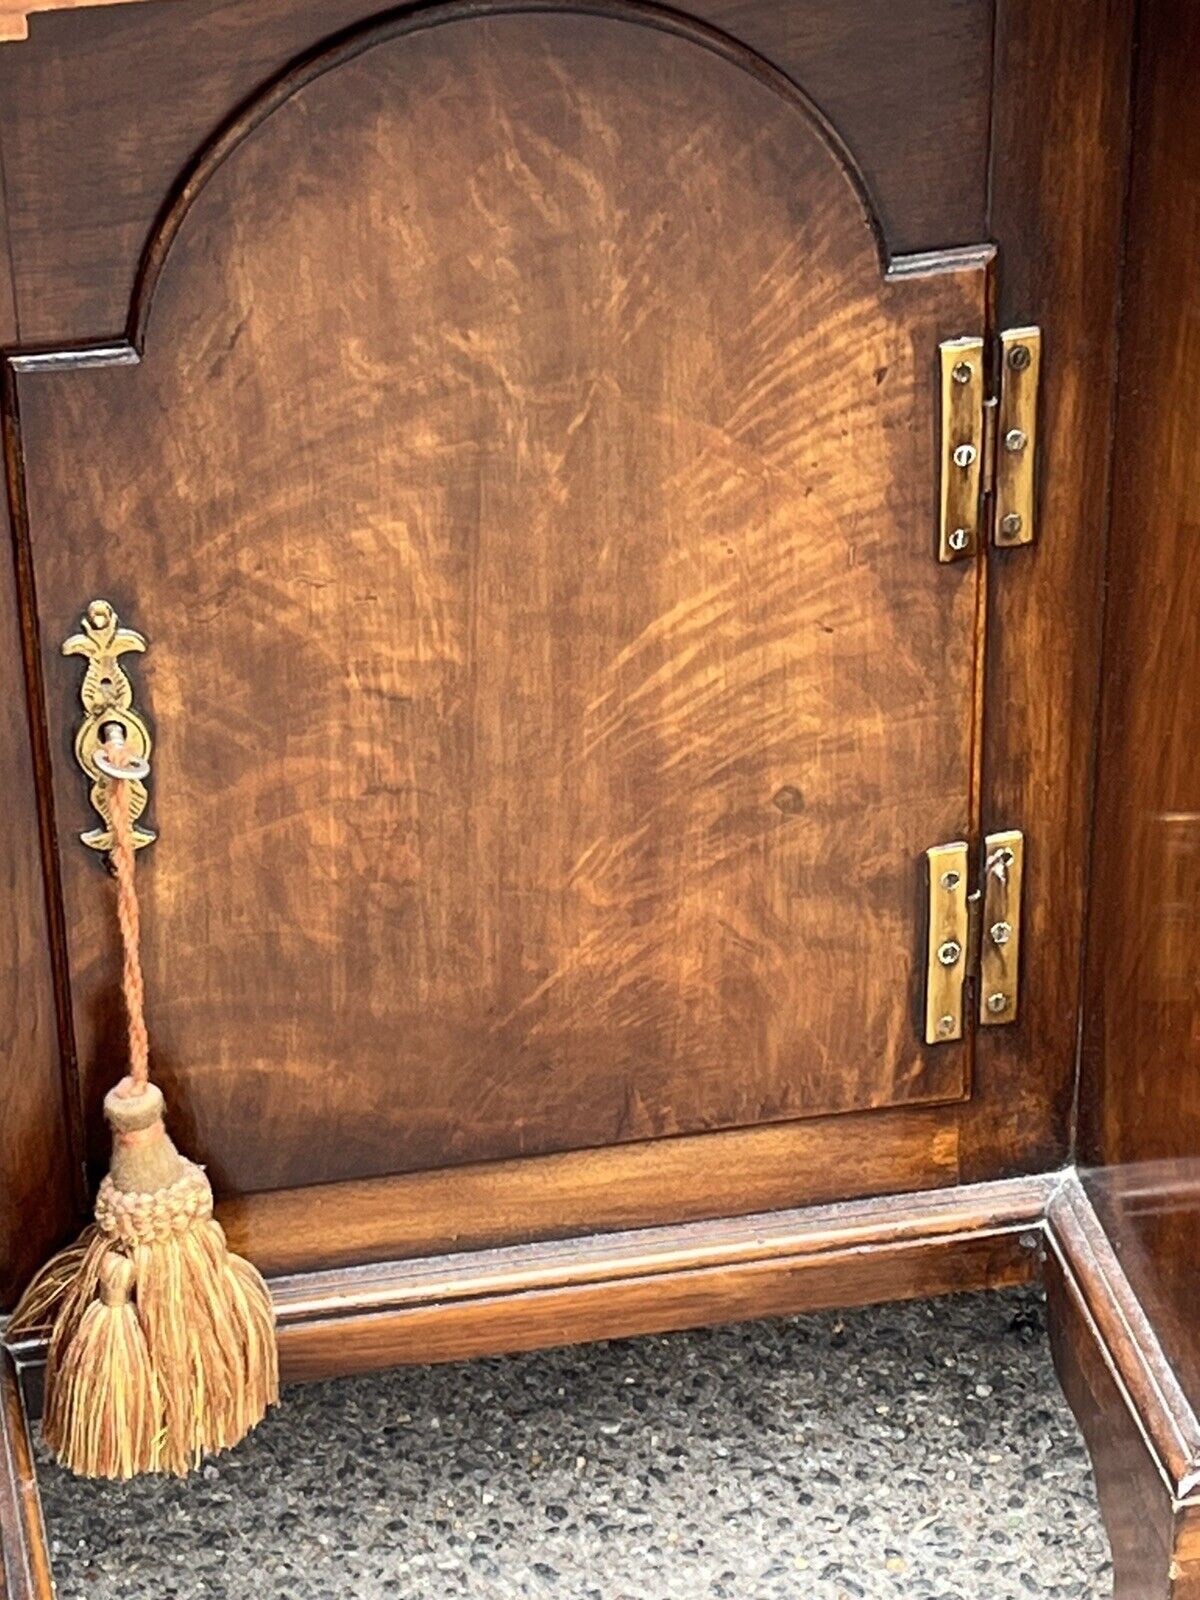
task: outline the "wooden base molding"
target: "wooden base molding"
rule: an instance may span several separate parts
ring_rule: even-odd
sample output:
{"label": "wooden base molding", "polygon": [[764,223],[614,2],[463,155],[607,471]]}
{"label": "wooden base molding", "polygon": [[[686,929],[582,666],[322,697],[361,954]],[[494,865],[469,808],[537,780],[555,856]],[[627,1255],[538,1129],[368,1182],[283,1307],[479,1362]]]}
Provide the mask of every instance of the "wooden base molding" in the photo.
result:
{"label": "wooden base molding", "polygon": [[1011,1284],[1027,1280],[1036,1272],[1037,1232],[1053,1179],[1026,1179],[719,1221],[672,1226],[274,1279],[283,1373],[294,1381],[412,1362],[442,1361],[571,1343]]}
{"label": "wooden base molding", "polygon": [[[457,1360],[578,1342],[1015,1284],[1044,1273],[1055,1367],[1089,1448],[1114,1559],[1114,1600],[1200,1600],[1200,1424],[1177,1381],[1079,1179],[1072,1171],[880,1199],[293,1275],[272,1279],[284,1375],[294,1382],[400,1364]],[[49,1600],[53,1593],[26,1419],[36,1411],[42,1350],[29,1342],[11,1346],[4,1356],[0,1507],[6,1600]]]}

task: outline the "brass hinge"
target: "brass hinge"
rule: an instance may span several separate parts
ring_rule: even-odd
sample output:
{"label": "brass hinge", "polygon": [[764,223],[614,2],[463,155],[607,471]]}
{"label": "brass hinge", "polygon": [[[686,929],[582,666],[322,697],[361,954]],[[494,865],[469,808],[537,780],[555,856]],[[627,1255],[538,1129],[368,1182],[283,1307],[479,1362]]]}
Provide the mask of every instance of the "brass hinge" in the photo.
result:
{"label": "brass hinge", "polygon": [[984,339],[967,336],[942,342],[939,347],[941,383],[941,482],[938,546],[938,561],[955,562],[975,555],[983,543],[983,530],[990,524],[992,541],[1001,548],[1032,543],[1035,531],[1035,479],[1038,395],[1042,336],[1038,327],[1022,327],[1001,332],[998,393],[988,396]]}
{"label": "brass hinge", "polygon": [[1018,1005],[1024,838],[1019,829],[987,834],[984,844],[981,885],[969,889],[969,846],[961,840],[927,849],[928,885],[925,1039],[929,1045],[961,1040],[966,1026],[968,984],[975,982],[977,1019],[982,1026],[995,1026],[1016,1021]]}

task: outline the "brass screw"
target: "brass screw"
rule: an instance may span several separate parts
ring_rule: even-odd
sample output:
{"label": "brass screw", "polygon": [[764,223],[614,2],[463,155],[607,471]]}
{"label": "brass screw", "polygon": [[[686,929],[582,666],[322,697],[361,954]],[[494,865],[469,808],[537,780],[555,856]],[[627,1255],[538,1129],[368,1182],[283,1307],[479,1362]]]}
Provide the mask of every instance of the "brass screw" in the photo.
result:
{"label": "brass screw", "polygon": [[972,376],[972,368],[967,362],[959,362],[952,368],[952,378],[956,383],[964,385],[970,381]]}
{"label": "brass screw", "polygon": [[943,942],[938,948],[937,955],[938,961],[944,966],[949,967],[955,965],[962,955],[962,948],[957,940],[951,939]]}
{"label": "brass screw", "polygon": [[953,1016],[947,1014],[938,1019],[936,1030],[939,1036],[944,1038],[949,1036],[954,1031],[955,1025],[955,1020]]}
{"label": "brass screw", "polygon": [[1020,453],[1026,448],[1028,441],[1027,436],[1023,430],[1014,428],[1007,432],[1004,439],[1005,447],[1010,453]]}
{"label": "brass screw", "polygon": [[996,992],[987,997],[987,1009],[994,1014],[999,1014],[1008,1008],[1008,998],[1004,993]]}
{"label": "brass screw", "polygon": [[957,887],[960,881],[960,875],[958,871],[954,870],[948,870],[941,875],[940,880],[941,887],[947,890],[951,890]]}
{"label": "brass screw", "polygon": [[1019,513],[1008,513],[1001,519],[1000,528],[1004,536],[1011,538],[1020,533],[1023,525],[1023,520]]}
{"label": "brass screw", "polygon": [[1013,930],[1011,924],[1006,921],[998,921],[991,926],[989,933],[993,943],[999,946],[1004,946],[1011,940]]}
{"label": "brass screw", "polygon": [[968,548],[970,536],[968,529],[960,527],[951,531],[947,541],[950,548],[956,552],[960,552]]}
{"label": "brass screw", "polygon": [[1021,371],[1027,369],[1031,363],[1031,352],[1027,346],[1018,344],[1013,346],[1008,353],[1007,359],[1009,367],[1014,370]]}
{"label": "brass screw", "polygon": [[972,444],[964,443],[959,445],[954,449],[953,456],[954,463],[961,468],[967,468],[974,464],[977,457],[977,450]]}

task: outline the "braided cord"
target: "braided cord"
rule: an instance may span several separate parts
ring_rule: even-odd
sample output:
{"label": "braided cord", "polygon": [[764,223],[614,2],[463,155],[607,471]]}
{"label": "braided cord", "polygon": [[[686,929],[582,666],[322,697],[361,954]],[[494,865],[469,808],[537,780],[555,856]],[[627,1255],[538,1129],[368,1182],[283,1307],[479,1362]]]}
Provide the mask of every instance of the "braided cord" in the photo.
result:
{"label": "braided cord", "polygon": [[[111,858],[117,882],[117,912],[123,950],[122,984],[127,1017],[129,1049],[129,1073],[135,1093],[143,1090],[149,1081],[148,1058],[148,1034],[145,1018],[144,985],[140,954],[140,914],[135,882],[133,827],[130,811],[130,780],[109,778],[107,782],[110,822],[113,839]],[[123,741],[115,740],[105,744],[105,754],[114,766],[123,767],[128,759]]]}

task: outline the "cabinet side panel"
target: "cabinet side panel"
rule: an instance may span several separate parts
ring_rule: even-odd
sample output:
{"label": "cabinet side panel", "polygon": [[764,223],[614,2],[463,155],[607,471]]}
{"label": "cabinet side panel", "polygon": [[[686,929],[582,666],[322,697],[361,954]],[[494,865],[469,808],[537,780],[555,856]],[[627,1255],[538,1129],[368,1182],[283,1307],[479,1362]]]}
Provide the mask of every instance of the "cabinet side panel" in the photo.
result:
{"label": "cabinet side panel", "polygon": [[1193,69],[1200,47],[1200,15],[1192,7],[1152,0],[1142,8],[1121,354],[1099,776],[1096,811],[1080,1126],[1080,1158],[1099,1169],[1088,1182],[1094,1202],[1194,1406],[1200,1401],[1200,1235],[1196,1227],[1200,1148],[1200,573],[1200,291],[1194,260],[1200,225],[1200,116]]}

